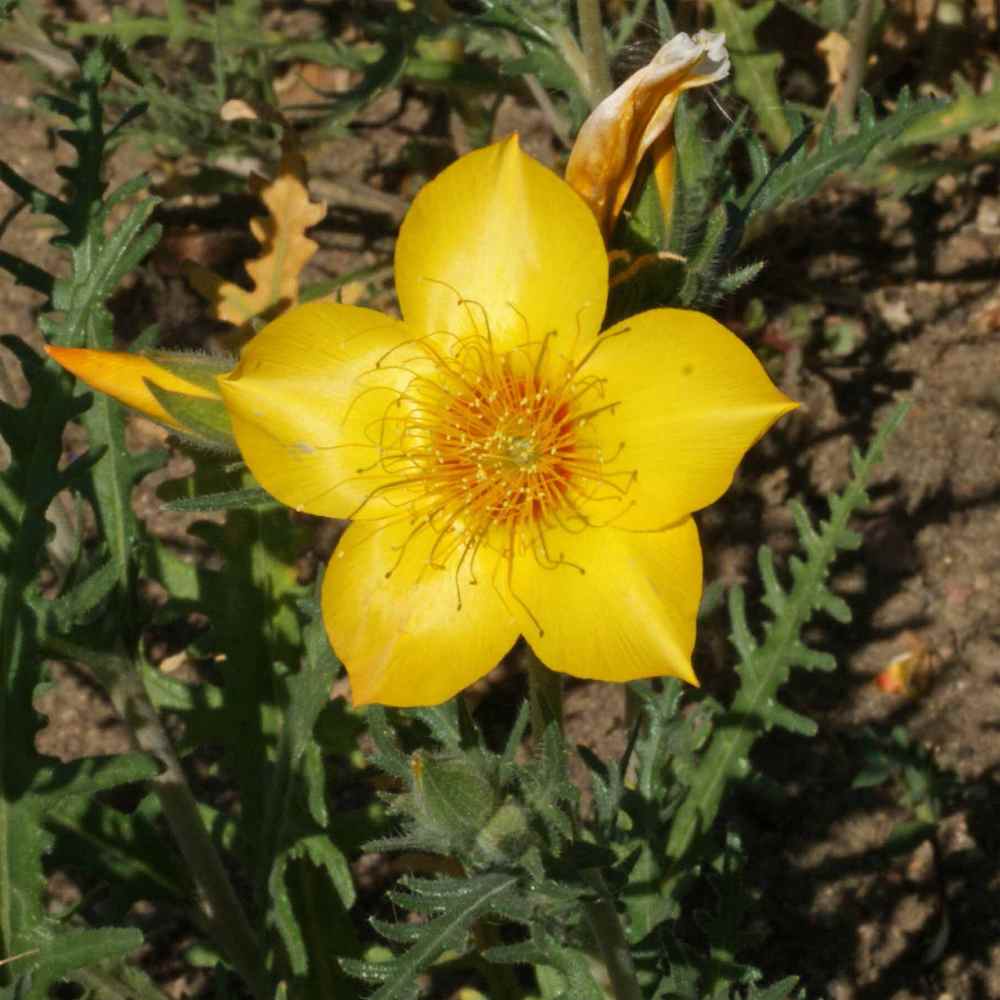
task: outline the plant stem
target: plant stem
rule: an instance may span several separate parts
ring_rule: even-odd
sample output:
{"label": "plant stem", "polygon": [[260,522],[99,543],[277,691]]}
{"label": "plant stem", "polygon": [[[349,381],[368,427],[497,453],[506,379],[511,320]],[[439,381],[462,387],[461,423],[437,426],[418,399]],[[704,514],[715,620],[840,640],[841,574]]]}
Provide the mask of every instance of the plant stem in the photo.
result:
{"label": "plant stem", "polygon": [[[601,872],[596,867],[582,871],[582,876],[594,890],[597,898],[584,904],[585,915],[595,943],[604,963],[615,1000],[642,1000],[641,990],[637,979],[630,948],[617,910]],[[549,724],[555,722],[563,736],[562,677],[546,668],[527,646],[524,659],[528,671],[532,737],[537,748]]]}
{"label": "plant stem", "polygon": [[855,109],[868,59],[868,43],[874,11],[874,0],[860,0],[854,20],[851,25],[849,42],[850,46],[849,60],[837,106],[837,131],[841,136],[853,130]]}
{"label": "plant stem", "polygon": [[46,642],[46,651],[53,655],[71,658],[87,665],[107,692],[118,714],[127,725],[133,744],[156,759],[163,770],[151,780],[172,833],[186,862],[197,890],[196,902],[209,933],[225,954],[257,1000],[268,1000],[274,995],[261,961],[261,950],[204,823],[174,747],[150,698],[136,664],[124,657],[103,655],[64,640],[52,638]]}
{"label": "plant stem", "polygon": [[586,63],[588,78],[588,97],[592,106],[596,106],[613,88],[601,16],[599,0],[577,0],[577,12],[581,42]]}
{"label": "plant stem", "polygon": [[[572,139],[565,123],[554,106],[546,91],[533,74],[527,74],[524,78],[524,82],[557,139],[567,148],[572,147]],[[508,35],[507,40],[508,49],[515,58],[525,57],[525,48],[514,35]]]}
{"label": "plant stem", "polygon": [[615,1000],[642,1000],[642,993],[637,979],[631,951],[617,910],[601,873],[597,868],[583,870],[583,876],[594,889],[599,898],[585,904],[586,917],[594,940],[602,956]]}

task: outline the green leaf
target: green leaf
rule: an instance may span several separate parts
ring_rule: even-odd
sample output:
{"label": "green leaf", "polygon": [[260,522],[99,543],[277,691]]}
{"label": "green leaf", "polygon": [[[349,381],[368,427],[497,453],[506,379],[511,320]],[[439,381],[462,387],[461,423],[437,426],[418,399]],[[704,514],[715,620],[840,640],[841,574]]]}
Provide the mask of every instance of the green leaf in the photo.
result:
{"label": "green leaf", "polygon": [[84,968],[74,972],[73,977],[77,982],[90,992],[95,1000],[166,1000],[166,996],[144,972],[134,966],[115,963],[105,963],[100,966]]}
{"label": "green leaf", "polygon": [[[268,876],[268,919],[277,926],[290,960],[292,972],[309,984],[310,995],[332,995],[343,974],[331,956],[357,953],[357,945],[345,913],[354,904],[355,890],[346,858],[336,843],[337,828],[328,829],[329,818],[325,800],[325,778],[314,734],[316,723],[329,698],[331,684],[343,669],[329,645],[316,603],[304,600],[299,604],[307,619],[303,635],[306,655],[299,671],[286,677],[285,688],[287,700],[259,838],[259,858],[273,859]],[[315,868],[325,873],[326,879],[316,877]]]}
{"label": "green leaf", "polygon": [[83,623],[92,616],[109,595],[118,581],[119,575],[117,564],[109,560],[81,581],[52,601],[49,610],[55,630],[64,633]]}
{"label": "green leaf", "polygon": [[516,893],[518,880],[515,876],[503,874],[486,874],[467,879],[450,879],[428,880],[408,878],[403,881],[410,894],[408,906],[425,898],[435,916],[423,926],[420,938],[402,955],[388,962],[376,963],[345,959],[341,964],[349,974],[368,983],[382,983],[368,1000],[409,1000],[416,995],[416,983],[419,975],[447,950],[464,950],[468,933],[473,923],[500,905],[505,897]]}
{"label": "green leaf", "polygon": [[113,911],[117,919],[124,919],[132,905],[142,899],[168,899],[183,907],[190,903],[189,879],[178,858],[164,839],[161,827],[162,817],[156,796],[148,794],[134,811],[127,813],[99,801],[77,796],[47,818],[46,826],[55,836],[55,852],[63,864],[77,867],[91,879],[105,881],[110,895],[105,905]]}
{"label": "green leaf", "polygon": [[[0,480],[0,748],[0,902],[0,955],[15,955],[38,946],[39,937],[48,933],[49,922],[42,905],[44,882],[41,860],[52,840],[40,823],[45,801],[33,789],[39,777],[41,761],[33,745],[38,724],[33,702],[34,690],[41,679],[41,655],[37,645],[38,621],[32,604],[23,598],[35,585],[38,552],[43,550],[47,533],[45,512],[54,497],[72,479],[72,467],[61,471],[57,465],[62,449],[63,426],[79,411],[60,378],[21,342],[9,341],[32,388],[28,404],[21,409],[0,403],[0,433],[11,448],[11,461]],[[0,985],[24,967],[0,969]],[[51,980],[36,976],[31,989],[44,989]]]}
{"label": "green leaf", "polygon": [[404,72],[415,36],[405,29],[386,34],[383,53],[376,62],[365,68],[362,79],[355,88],[330,100],[323,109],[328,128],[348,122],[364,107],[382,92],[396,84]]}
{"label": "green leaf", "polygon": [[[729,710],[717,720],[713,736],[697,768],[691,786],[672,821],[665,849],[672,868],[663,886],[663,902],[649,927],[664,919],[686,873],[691,871],[729,785],[748,771],[748,755],[755,740],[772,726],[780,725],[808,735],[811,724],[777,702],[777,692],[796,663],[801,648],[800,634],[818,608],[830,608],[826,581],[835,558],[844,541],[853,535],[848,526],[852,514],[868,502],[865,486],[874,467],[881,458],[886,441],[904,417],[907,407],[902,405],[885,421],[864,456],[855,453],[852,463],[853,477],[841,494],[829,498],[829,518],[815,529],[807,521],[800,522],[800,542],[805,552],[805,560],[792,560],[793,582],[780,611],[766,629],[763,643],[751,646],[745,638],[738,641],[740,686]],[[744,625],[734,626],[734,632],[742,631]]]}
{"label": "green leaf", "polygon": [[900,92],[894,111],[880,119],[876,117],[871,98],[863,92],[859,103],[858,128],[851,136],[837,136],[836,118],[833,114],[827,119],[813,148],[809,149],[805,141],[811,130],[801,131],[795,143],[789,145],[774,165],[765,172],[755,171],[752,187],[739,201],[744,226],[751,214],[759,214],[812,196],[830,176],[839,171],[858,168],[876,150],[887,151],[895,139],[940,107],[940,102],[929,100],[914,101],[906,88]]}
{"label": "green leaf", "polygon": [[159,767],[151,757],[142,753],[130,753],[117,756],[89,758],[48,768],[40,772],[34,786],[42,809],[54,811],[65,807],[66,800],[72,798],[90,799],[98,793],[124,785],[147,780],[158,772]]}
{"label": "green leaf", "polygon": [[798,984],[799,978],[795,976],[790,976],[780,980],[769,987],[759,990],[756,986],[752,987],[747,1000],[786,1000]]}
{"label": "green leaf", "polygon": [[[136,929],[66,930],[42,909],[44,882],[41,858],[54,845],[52,818],[76,815],[102,790],[152,777],[159,769],[143,754],[57,766],[42,761],[33,746],[37,724],[32,695],[41,678],[39,638],[49,644],[52,631],[98,616],[109,623],[116,637],[134,635],[135,624],[126,604],[137,537],[131,505],[131,485],[149,462],[132,460],[125,449],[120,419],[100,400],[87,412],[88,399],[74,399],[52,363],[44,364],[22,343],[8,341],[32,389],[23,409],[0,403],[0,431],[12,451],[11,461],[0,483],[0,747],[0,955],[31,953],[22,961],[0,969],[2,992],[34,1000],[48,997],[52,985],[86,965],[120,959],[142,942]],[[52,244],[69,252],[67,276],[50,282],[32,265],[15,264],[14,276],[51,295],[39,326],[56,342],[69,345],[111,346],[111,318],[105,303],[117,285],[155,243],[159,232],[147,224],[155,202],[146,198],[110,226],[109,211],[117,195],[102,203],[105,142],[99,91],[109,76],[109,65],[99,49],[86,55],[71,99],[51,99],[50,108],[70,118],[71,125],[57,134],[77,152],[75,162],[58,170],[71,189],[64,200],[37,191],[4,166],[1,176],[37,210],[54,216],[64,229]],[[109,558],[50,607],[39,599],[29,600],[47,533],[46,510],[60,489],[87,488],[100,517]],[[93,457],[59,469],[64,425],[86,410]],[[134,195],[137,183],[119,189],[118,198]]]}
{"label": "green leaf", "polygon": [[716,29],[724,31],[733,65],[736,91],[752,106],[762,129],[775,149],[784,149],[791,141],[791,132],[783,110],[783,103],[778,89],[777,76],[784,58],[777,52],[764,52],[759,49],[755,36],[756,29],[771,13],[775,5],[773,0],[760,0],[748,7],[743,7],[735,0],[712,0]]}
{"label": "green leaf", "polygon": [[32,987],[25,1000],[44,1000],[48,995],[47,986],[71,975],[77,969],[109,960],[120,959],[139,948],[143,940],[141,932],[136,928],[112,928],[97,930],[72,930],[54,935],[31,961]]}

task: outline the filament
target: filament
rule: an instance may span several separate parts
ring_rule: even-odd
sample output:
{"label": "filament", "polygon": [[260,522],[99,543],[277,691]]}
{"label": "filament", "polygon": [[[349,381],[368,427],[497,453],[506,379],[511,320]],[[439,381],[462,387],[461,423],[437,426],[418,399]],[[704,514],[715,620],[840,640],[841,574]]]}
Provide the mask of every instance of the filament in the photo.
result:
{"label": "filament", "polygon": [[448,570],[453,575],[458,609],[462,607],[462,588],[479,584],[478,566],[486,560],[502,570],[506,595],[518,604],[541,634],[544,626],[519,591],[517,565],[525,559],[544,569],[585,570],[552,545],[552,538],[573,536],[614,523],[634,504],[629,497],[637,472],[622,465],[625,444],[606,445],[619,401],[606,398],[606,379],[582,372],[604,339],[620,335],[624,330],[599,338],[580,358],[565,358],[555,350],[556,330],[532,339],[528,321],[513,305],[509,307],[523,329],[523,342],[504,350],[497,319],[482,304],[454,293],[456,307],[465,311],[476,332],[462,336],[442,332],[396,344],[359,381],[359,398],[377,387],[365,385],[365,376],[391,370],[403,376],[394,389],[390,400],[364,431],[375,457],[357,472],[357,480],[371,485],[353,513],[357,516],[377,502],[409,526],[387,576],[396,573],[412,546],[418,545],[427,566]]}

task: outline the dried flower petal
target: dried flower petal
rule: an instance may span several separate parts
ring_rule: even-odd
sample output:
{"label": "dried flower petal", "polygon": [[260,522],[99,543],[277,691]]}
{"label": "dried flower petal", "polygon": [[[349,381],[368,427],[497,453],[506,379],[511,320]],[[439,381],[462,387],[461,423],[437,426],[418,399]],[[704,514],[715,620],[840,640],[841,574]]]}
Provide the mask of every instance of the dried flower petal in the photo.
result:
{"label": "dried flower petal", "polygon": [[[730,65],[723,34],[700,31],[693,38],[682,32],[664,45],[647,65],[635,73],[595,108],[580,129],[566,169],[566,180],[585,200],[595,215],[605,239],[609,238],[636,176],[640,161],[658,139],[665,137],[655,150],[658,160],[670,157],[673,145],[670,129],[678,100],[683,91],[718,81],[729,73]],[[672,191],[672,172],[664,170],[662,180],[666,178]],[[660,183],[661,199],[668,193]],[[664,209],[669,212],[669,203],[665,201]]]}

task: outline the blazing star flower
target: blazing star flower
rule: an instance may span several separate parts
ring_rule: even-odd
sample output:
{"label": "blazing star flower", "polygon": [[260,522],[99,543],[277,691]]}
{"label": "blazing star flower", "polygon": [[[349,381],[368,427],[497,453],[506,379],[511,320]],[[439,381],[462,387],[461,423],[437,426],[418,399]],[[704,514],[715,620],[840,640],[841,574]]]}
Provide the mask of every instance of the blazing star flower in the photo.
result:
{"label": "blazing star flower", "polygon": [[646,312],[601,333],[608,286],[606,250],[593,213],[567,184],[525,154],[514,138],[464,156],[421,190],[403,224],[396,247],[395,272],[402,322],[364,308],[321,302],[293,308],[248,342],[236,368],[218,379],[239,448],[257,480],[280,501],[302,512],[351,520],[322,581],[322,611],[332,645],[349,670],[354,702],[410,706],[440,703],[486,674],[522,634],[547,667],[580,677],[619,681],[668,674],[696,683],[690,659],[701,590],[701,554],[692,512],[712,502],[726,489],[743,454],[792,403],[775,388],[750,350],[714,320],[697,312],[663,309]]}

